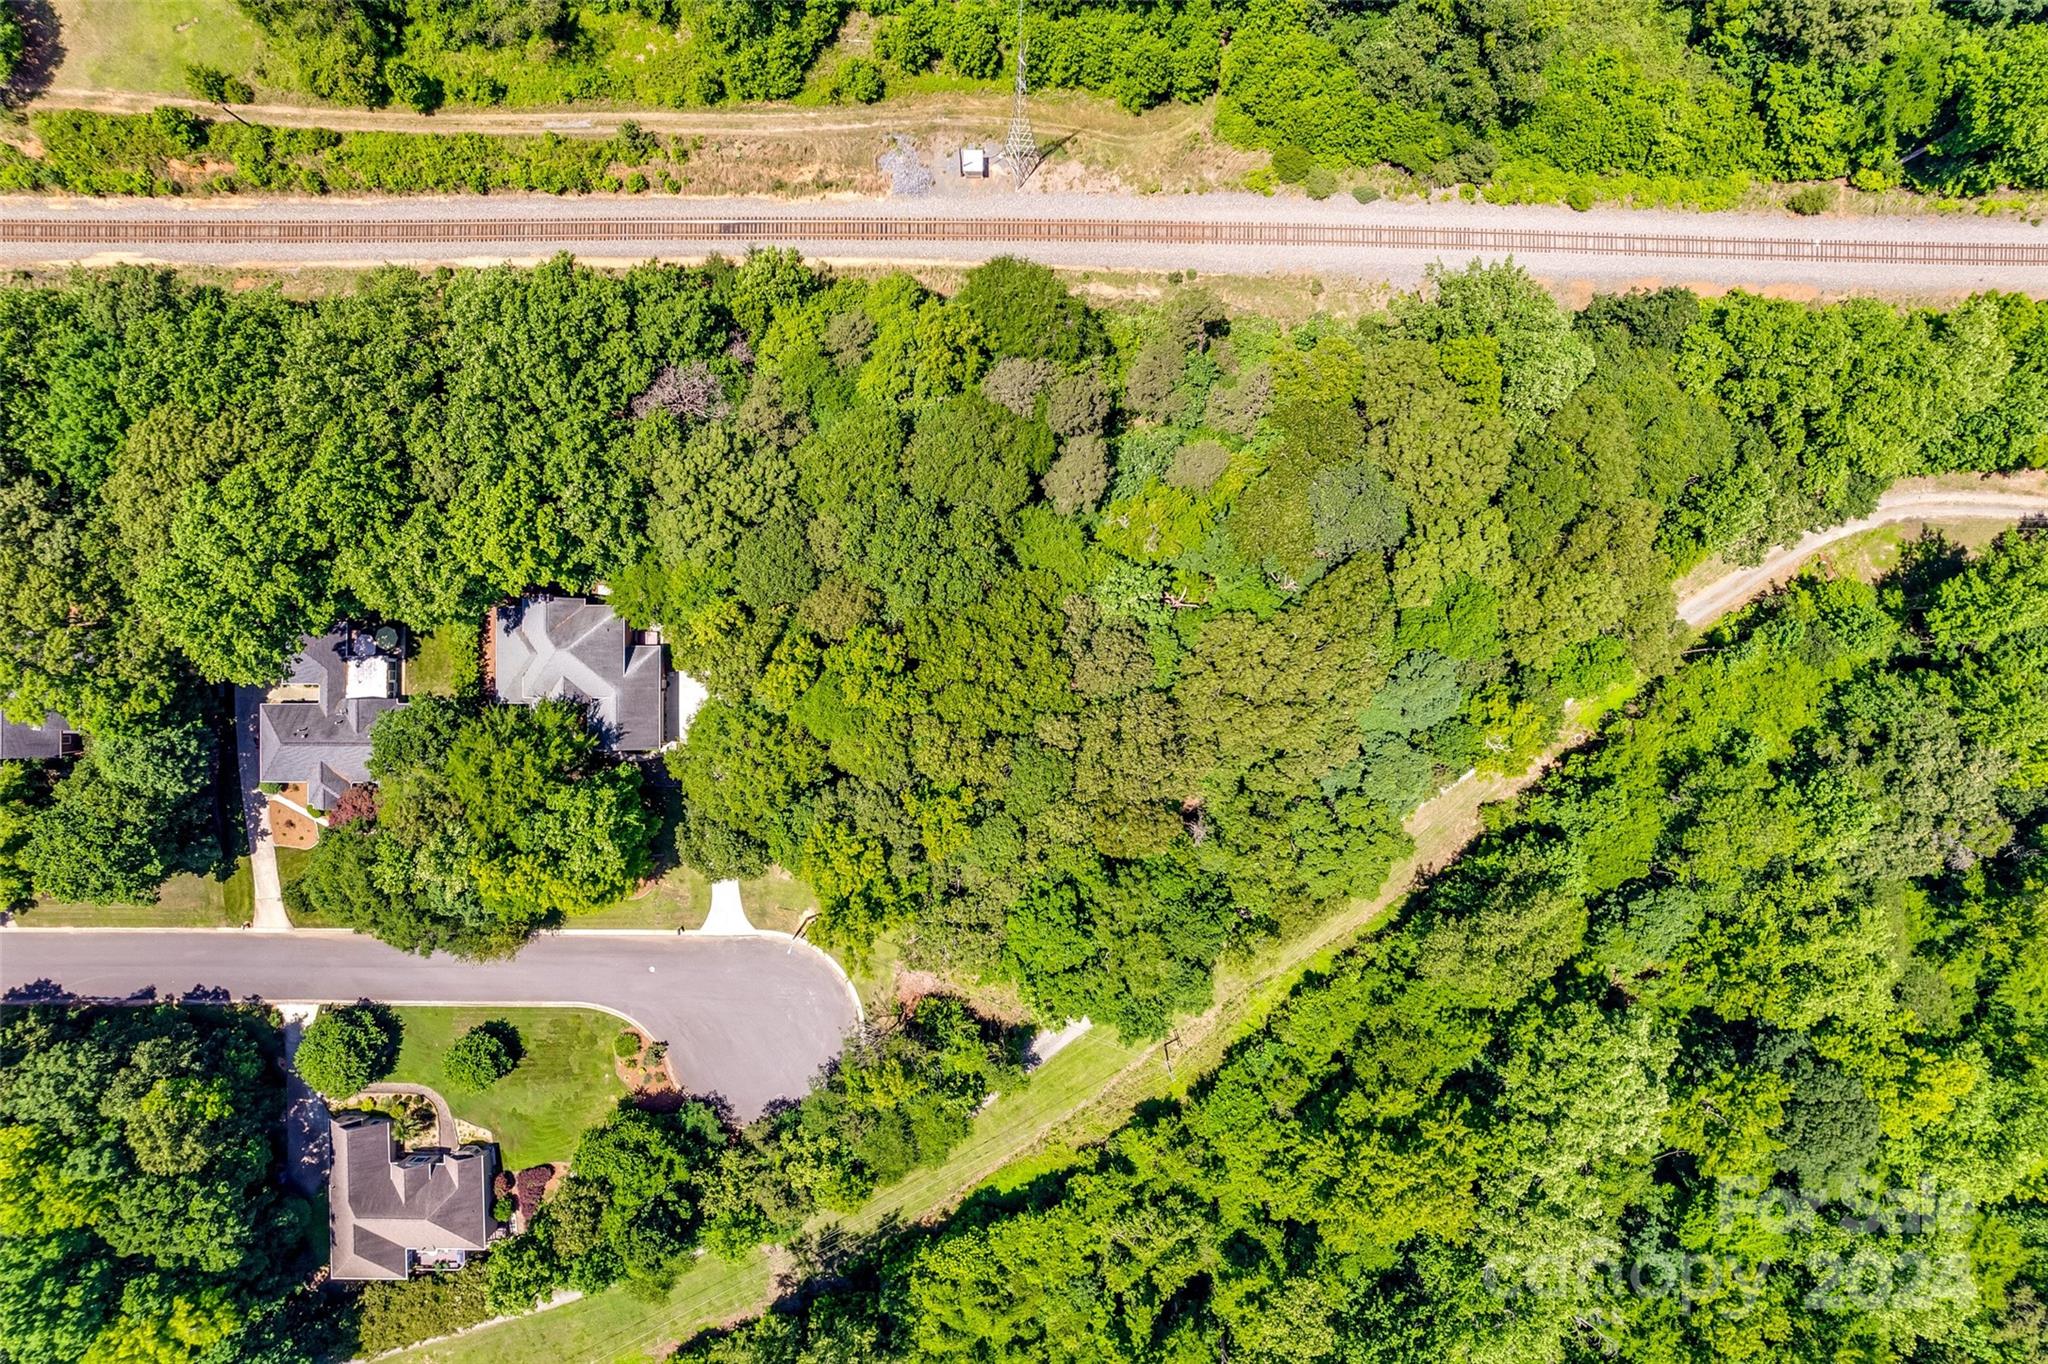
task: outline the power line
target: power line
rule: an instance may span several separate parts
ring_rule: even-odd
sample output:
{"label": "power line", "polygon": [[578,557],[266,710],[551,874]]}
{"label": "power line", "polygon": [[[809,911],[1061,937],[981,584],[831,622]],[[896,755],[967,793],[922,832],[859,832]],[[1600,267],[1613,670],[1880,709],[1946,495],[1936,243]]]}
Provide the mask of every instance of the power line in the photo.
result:
{"label": "power line", "polygon": [[1021,187],[1035,169],[1039,160],[1039,148],[1027,114],[1027,58],[1023,0],[1018,0],[1015,53],[1015,67],[1012,113],[1005,141],[1003,156],[1010,168],[1017,186]]}

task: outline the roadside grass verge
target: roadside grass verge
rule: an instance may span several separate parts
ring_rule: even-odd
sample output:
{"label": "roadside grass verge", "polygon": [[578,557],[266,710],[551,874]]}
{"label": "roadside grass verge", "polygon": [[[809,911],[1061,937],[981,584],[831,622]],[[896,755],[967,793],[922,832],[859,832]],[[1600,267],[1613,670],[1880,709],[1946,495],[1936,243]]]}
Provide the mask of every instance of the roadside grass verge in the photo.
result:
{"label": "roadside grass verge", "polygon": [[253,881],[248,858],[242,857],[226,879],[188,873],[172,876],[164,885],[156,904],[97,905],[41,900],[20,915],[18,922],[25,927],[140,927],[193,928],[245,926],[253,920]]}
{"label": "roadside grass verge", "polygon": [[[390,1082],[424,1084],[442,1093],[460,1120],[489,1129],[499,1144],[502,1168],[514,1170],[541,1163],[566,1163],[583,1131],[601,1120],[628,1091],[614,1071],[612,1043],[627,1024],[610,1014],[588,1009],[490,1006],[434,1007],[401,1006],[396,1011],[405,1026],[401,1052]],[[519,1031],[523,1057],[512,1072],[484,1091],[465,1090],[449,1078],[441,1062],[455,1039],[474,1025],[501,1018]]]}
{"label": "roadside grass verge", "polygon": [[[634,929],[695,929],[701,927],[709,913],[711,880],[695,869],[678,865],[669,868],[638,896],[598,910],[572,917],[565,926],[571,928]],[[742,902],[750,921],[756,928],[793,933],[806,915],[815,912],[819,903],[808,885],[779,868],[771,868],[763,876],[741,881]]]}

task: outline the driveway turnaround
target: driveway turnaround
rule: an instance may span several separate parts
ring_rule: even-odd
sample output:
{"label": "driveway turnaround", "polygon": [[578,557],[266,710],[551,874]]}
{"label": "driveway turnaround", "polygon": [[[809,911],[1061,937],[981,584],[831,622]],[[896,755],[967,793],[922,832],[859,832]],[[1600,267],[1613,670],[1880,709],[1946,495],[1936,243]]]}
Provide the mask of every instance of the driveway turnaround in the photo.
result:
{"label": "driveway turnaround", "polygon": [[801,1097],[860,1020],[855,997],[835,962],[809,945],[768,937],[717,938],[598,933],[543,936],[509,960],[477,963],[442,955],[415,957],[354,933],[310,929],[276,936],[224,930],[82,930],[17,928],[0,930],[0,989],[11,1003],[54,997],[139,1002],[147,998],[344,1002],[368,998],[396,1004],[584,1005],[619,1013],[669,1045],[670,1062],[684,1091],[722,1098],[736,1119],[750,1120],[776,1099]]}

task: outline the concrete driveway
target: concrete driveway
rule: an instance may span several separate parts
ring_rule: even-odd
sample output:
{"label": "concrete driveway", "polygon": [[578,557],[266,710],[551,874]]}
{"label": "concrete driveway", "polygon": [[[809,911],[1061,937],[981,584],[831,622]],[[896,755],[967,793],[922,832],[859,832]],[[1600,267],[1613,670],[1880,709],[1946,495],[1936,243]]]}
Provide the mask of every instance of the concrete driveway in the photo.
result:
{"label": "concrete driveway", "polygon": [[669,1058],[682,1089],[723,1099],[737,1119],[749,1121],[775,1100],[800,1098],[860,1020],[856,998],[836,963],[813,947],[781,938],[576,934],[541,937],[510,960],[478,963],[441,955],[422,958],[347,932],[308,929],[277,936],[221,930],[86,930],[0,929],[0,989],[9,1003],[64,996],[95,1000],[138,1001],[147,997],[289,1001],[593,1006],[623,1016],[669,1044]]}

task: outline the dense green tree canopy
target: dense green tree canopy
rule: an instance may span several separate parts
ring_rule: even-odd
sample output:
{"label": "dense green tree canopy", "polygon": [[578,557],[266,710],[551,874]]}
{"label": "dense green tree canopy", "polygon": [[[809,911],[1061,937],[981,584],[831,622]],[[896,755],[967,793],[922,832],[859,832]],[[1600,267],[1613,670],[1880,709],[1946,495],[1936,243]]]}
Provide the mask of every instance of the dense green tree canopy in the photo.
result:
{"label": "dense green tree canopy", "polygon": [[[2019,534],[1973,562],[1921,551],[1886,592],[1813,584],[1683,658],[1671,583],[1713,554],[1734,560],[1865,509],[1901,475],[2033,467],[2048,459],[2048,311],[2023,297],[1982,296],[1948,311],[1663,293],[1599,300],[1574,319],[1512,267],[1453,272],[1380,314],[1283,328],[1182,290],[1150,306],[1096,312],[1034,266],[989,266],[948,300],[904,276],[837,281],[783,255],[689,269],[373,273],[356,290],[295,302],[131,269],[0,290],[0,483],[25,530],[0,549],[0,676],[17,715],[56,705],[90,731],[83,759],[0,769],[0,878],[42,894],[131,899],[209,852],[214,680],[277,681],[298,636],[348,612],[447,626],[536,581],[613,592],[711,694],[660,773],[610,756],[578,707],[417,698],[373,729],[374,802],[320,839],[293,901],[411,949],[489,953],[626,894],[653,866],[658,781],[671,781],[677,855],[714,876],[783,866],[818,892],[820,939],[1017,1000],[1036,1022],[1082,1015],[1136,1038],[1208,1005],[1217,964],[1380,889],[1418,804],[1468,771],[1521,772],[1567,716],[1630,708],[1381,935],[1312,978],[1202,1086],[1008,1207],[997,1203],[885,1263],[878,1306],[829,1301],[785,1328],[865,1357],[1329,1357],[1359,1339],[1414,1357],[1569,1357],[1593,1319],[1641,1360],[1824,1354],[1810,1266],[1772,1283],[1760,1326],[1537,1290],[1547,1274],[1638,1255],[1760,1256],[1728,1180],[1840,1204],[1840,1181],[1955,1179],[1986,1213],[1961,1246],[1974,1297],[1867,1307],[1845,1328],[1872,1359],[1938,1348],[1979,1358],[2022,1334],[2040,1290],[2037,827],[2048,762],[2043,551]],[[707,1105],[623,1110],[586,1138],[564,1187],[489,1264],[490,1302],[520,1309],[555,1288],[667,1282],[699,1247],[739,1252],[946,1155],[989,1094],[1018,1082],[1009,1037],[937,996],[877,1025],[802,1105],[735,1132]],[[193,1244],[159,1244],[251,1104],[204,1069],[156,1063],[115,1133],[145,1179],[117,1217],[34,1187],[51,1233],[5,1239],[41,1357],[80,1357],[111,1321],[195,1312],[229,1341],[262,1311],[172,1272],[229,1273],[254,1241],[222,1194]],[[108,1086],[50,1071],[22,1044],[0,1082],[0,1137],[41,1150]],[[1865,1249],[1820,1217],[1781,1235],[1786,1265]],[[353,1090],[391,1049],[364,1032],[316,1085]],[[57,1303],[51,1266],[152,1256],[156,1270],[119,1264]],[[69,1180],[0,1147],[0,1179]]]}
{"label": "dense green tree canopy", "polygon": [[[1140,1033],[1201,1002],[1215,962],[1374,887],[1405,848],[1404,816],[1468,768],[1518,769],[1565,713],[1669,668],[1679,644],[1668,584],[1712,553],[1735,559],[1859,511],[1901,474],[2038,464],[2048,426],[2048,321],[2027,299],[1983,297],[1947,312],[1666,293],[1601,300],[1574,320],[1511,266],[1443,273],[1381,315],[1282,329],[1185,288],[1148,307],[1095,311],[1041,266],[998,260],[944,299],[904,276],[836,282],[784,254],[689,269],[372,272],[355,289],[294,303],[270,291],[225,292],[134,269],[0,292],[0,474],[24,531],[0,550],[0,678],[22,716],[52,705],[92,731],[94,756],[61,781],[25,780],[11,806],[35,889],[126,899],[205,856],[204,841],[118,813],[193,811],[149,774],[201,767],[174,735],[209,679],[273,683],[299,638],[348,613],[442,627],[534,583],[609,588],[632,623],[657,626],[711,697],[668,765],[680,856],[721,876],[782,864],[820,893],[823,937],[855,954],[888,934],[921,965],[965,979],[1013,979],[1042,1012],[1091,1012]],[[536,927],[620,899],[651,866],[658,800],[570,711],[420,701],[376,726],[374,817],[328,833],[293,901],[416,949],[506,950]]]}
{"label": "dense green tree canopy", "polygon": [[378,784],[374,815],[328,832],[315,846],[305,875],[289,887],[290,901],[413,950],[451,949],[473,954],[509,951],[537,927],[621,900],[651,868],[649,845],[657,820],[644,798],[640,768],[608,757],[582,708],[554,700],[529,707],[452,701],[425,696],[379,720],[372,731],[371,775]]}
{"label": "dense green tree canopy", "polygon": [[289,1296],[314,1264],[306,1205],[281,1190],[273,1134],[284,1104],[275,1031],[259,1014],[167,1005],[106,1010],[0,1008],[0,1338],[5,1358],[23,1364],[130,1361],[152,1364],[238,1359],[311,1361],[325,1345],[318,1331],[279,1324]]}
{"label": "dense green tree canopy", "polygon": [[[1262,175],[1328,196],[1342,167],[1383,165],[1422,184],[1478,183],[1495,200],[1562,200],[1583,208],[1602,197],[1731,207],[1755,180],[1846,180],[1868,190],[1908,185],[1945,194],[2048,185],[2042,90],[2048,65],[2048,12],[2035,0],[1651,0],[1605,8],[1478,0],[1064,0],[1023,13],[1032,88],[1093,90],[1135,113],[1169,101],[1215,101],[1214,129],[1226,141],[1274,153]],[[1000,81],[1012,70],[1017,16],[997,0],[867,0],[874,22],[871,55],[825,55],[853,6],[844,0],[604,0],[239,0],[265,34],[270,57],[261,73],[192,69],[201,99],[244,93],[248,74],[342,105],[560,105],[603,98],[623,107],[676,108],[799,96],[866,103],[942,67],[951,80]],[[173,107],[131,116],[48,109],[33,114],[35,156],[0,142],[0,187],[161,194],[177,187],[425,190],[678,188],[689,150],[629,124],[610,140],[334,132],[206,121]],[[990,287],[976,317],[996,355],[1072,357],[1088,340],[1050,294],[1019,291]],[[0,72],[20,53],[20,29],[0,20]]]}
{"label": "dense green tree canopy", "polygon": [[[1384,929],[1306,979],[1179,1102],[1161,1104],[1021,1194],[978,1199],[944,1228],[901,1238],[802,1308],[684,1348],[683,1360],[804,1364],[842,1358],[850,1340],[862,1359],[1618,1359],[1627,1361],[2033,1359],[2048,1278],[2048,1108],[2042,1040],[2042,770],[2026,766],[2045,729],[2040,669],[1972,687],[2010,649],[2038,651],[2047,613],[2040,533],[2011,533],[1975,561],[1922,545],[1887,590],[1808,579],[1732,624],[1514,807]],[[1430,669],[1416,669],[1378,715],[1424,718],[1442,705]]]}

